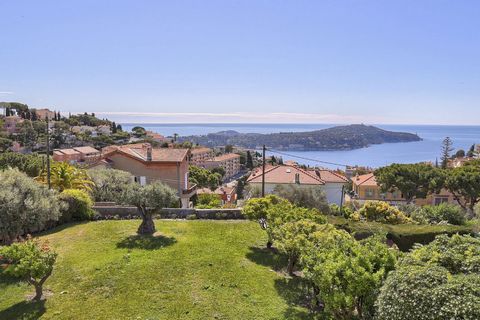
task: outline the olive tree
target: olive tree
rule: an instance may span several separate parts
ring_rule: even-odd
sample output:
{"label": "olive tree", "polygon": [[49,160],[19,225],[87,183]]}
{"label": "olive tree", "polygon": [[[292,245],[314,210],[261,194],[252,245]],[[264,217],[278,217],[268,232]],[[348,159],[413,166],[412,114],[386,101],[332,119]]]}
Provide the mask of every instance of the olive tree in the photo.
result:
{"label": "olive tree", "polygon": [[326,197],[325,193],[321,188],[305,187],[300,186],[291,184],[285,185],[279,185],[281,184],[275,186],[274,193],[280,197],[284,198],[288,200],[292,203],[300,207],[313,208],[317,209],[323,213],[327,214],[330,210]]}
{"label": "olive tree", "polygon": [[160,182],[156,182],[145,186],[134,183],[128,185],[122,193],[121,202],[125,204],[135,205],[138,208],[142,218],[142,222],[137,231],[138,234],[152,234],[156,232],[153,220],[152,213],[156,210],[172,205],[175,202],[179,202],[175,190]]}
{"label": "olive tree", "polygon": [[319,223],[325,223],[326,219],[318,210],[298,207],[286,200],[274,195],[269,195],[264,198],[253,198],[247,201],[243,208],[243,212],[247,217],[248,219],[258,221],[262,229],[266,230],[268,238],[267,247],[271,248],[274,240],[276,236],[275,232],[279,227],[288,222],[302,220],[302,219],[309,220]]}
{"label": "olive tree", "polygon": [[35,295],[32,300],[38,301],[41,300],[43,293],[43,286],[45,282],[52,273],[54,264],[56,260],[57,254],[45,243],[41,244],[33,240],[29,240],[22,243],[15,243],[9,246],[1,247],[0,250],[0,263],[4,266],[6,274],[23,280],[35,287]]}
{"label": "olive tree", "polygon": [[57,193],[43,185],[39,184],[17,169],[9,169],[0,172],[0,239],[6,243],[10,243],[22,235],[29,232],[35,232],[43,230],[52,222],[58,221],[61,216],[62,203],[58,200]]}
{"label": "olive tree", "polygon": [[133,176],[128,172],[120,170],[112,169],[95,169],[87,171],[88,173],[94,183],[92,190],[92,194],[96,202],[97,201],[101,201],[120,202],[121,195],[128,186],[134,182]]}

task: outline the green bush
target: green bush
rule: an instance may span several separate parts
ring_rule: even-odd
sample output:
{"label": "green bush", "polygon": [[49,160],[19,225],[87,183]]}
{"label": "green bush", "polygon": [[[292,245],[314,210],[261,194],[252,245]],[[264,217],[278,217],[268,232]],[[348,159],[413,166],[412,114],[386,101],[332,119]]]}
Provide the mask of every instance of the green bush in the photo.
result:
{"label": "green bush", "polygon": [[380,222],[382,223],[395,224],[412,223],[411,219],[406,216],[405,214],[395,207],[390,205],[386,202],[380,201],[366,201],[362,208],[350,216],[353,221],[358,221],[363,220]]}
{"label": "green bush", "polygon": [[196,208],[201,209],[210,209],[221,208],[222,204],[221,205],[221,200],[217,194],[202,194],[198,195]]}
{"label": "green bush", "polygon": [[93,202],[91,198],[88,193],[82,190],[74,189],[68,189],[63,191],[60,195],[60,199],[68,205],[68,208],[64,210],[60,221],[64,223],[72,221],[80,221],[91,220],[94,214],[94,210],[92,208]]}
{"label": "green bush", "polygon": [[411,213],[411,218],[415,221],[419,223],[426,224],[437,224],[446,222],[450,224],[457,225],[461,225],[465,224],[466,220],[466,216],[464,211],[460,206],[446,203],[435,206],[424,206],[419,208]]}

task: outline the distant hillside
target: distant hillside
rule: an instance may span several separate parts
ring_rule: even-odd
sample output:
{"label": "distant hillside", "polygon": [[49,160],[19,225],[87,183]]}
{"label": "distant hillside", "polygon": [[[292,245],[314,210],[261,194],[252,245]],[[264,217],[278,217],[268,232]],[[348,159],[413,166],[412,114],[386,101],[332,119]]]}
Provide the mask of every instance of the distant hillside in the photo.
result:
{"label": "distant hillside", "polygon": [[348,150],[366,147],[375,144],[418,141],[422,140],[418,135],[409,133],[388,131],[373,126],[361,125],[352,125],[340,126],[319,130],[307,132],[287,132],[267,134],[249,133],[241,133],[231,130],[205,135],[180,137],[179,141],[190,141],[198,144],[212,147],[225,145],[229,144],[247,148],[256,148],[260,147],[264,144],[269,147],[284,150],[301,150],[318,151],[341,150]]}

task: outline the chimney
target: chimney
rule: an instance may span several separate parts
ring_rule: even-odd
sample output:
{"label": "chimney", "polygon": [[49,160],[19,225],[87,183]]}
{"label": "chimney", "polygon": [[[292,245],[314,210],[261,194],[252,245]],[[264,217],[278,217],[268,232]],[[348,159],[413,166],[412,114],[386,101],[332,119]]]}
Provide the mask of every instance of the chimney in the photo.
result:
{"label": "chimney", "polygon": [[301,174],[297,173],[295,175],[295,182],[296,184],[300,184],[300,175]]}
{"label": "chimney", "polygon": [[150,144],[148,144],[147,147],[146,157],[147,161],[152,161],[152,148]]}

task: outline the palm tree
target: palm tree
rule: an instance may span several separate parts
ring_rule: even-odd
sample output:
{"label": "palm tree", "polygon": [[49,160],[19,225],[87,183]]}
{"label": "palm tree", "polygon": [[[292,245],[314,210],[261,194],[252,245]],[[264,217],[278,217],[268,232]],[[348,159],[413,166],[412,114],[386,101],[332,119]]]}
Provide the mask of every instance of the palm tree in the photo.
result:
{"label": "palm tree", "polygon": [[[56,162],[52,163],[50,179],[51,177],[51,187],[61,192],[66,189],[79,189],[87,191],[91,191],[91,189],[94,184],[90,177],[88,175],[85,170],[80,169],[65,162]],[[42,183],[47,184],[47,173],[44,169],[36,179],[38,181]]]}

